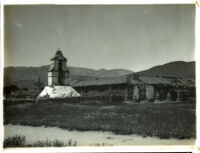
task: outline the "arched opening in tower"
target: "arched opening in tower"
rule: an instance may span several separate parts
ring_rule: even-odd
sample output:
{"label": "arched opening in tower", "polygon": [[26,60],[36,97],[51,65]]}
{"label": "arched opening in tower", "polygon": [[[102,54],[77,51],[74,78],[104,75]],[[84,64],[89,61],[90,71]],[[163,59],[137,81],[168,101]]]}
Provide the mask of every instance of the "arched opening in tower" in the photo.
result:
{"label": "arched opening in tower", "polygon": [[64,84],[63,79],[63,71],[62,70],[63,64],[61,60],[59,60],[59,72],[58,81],[59,85],[63,85]]}

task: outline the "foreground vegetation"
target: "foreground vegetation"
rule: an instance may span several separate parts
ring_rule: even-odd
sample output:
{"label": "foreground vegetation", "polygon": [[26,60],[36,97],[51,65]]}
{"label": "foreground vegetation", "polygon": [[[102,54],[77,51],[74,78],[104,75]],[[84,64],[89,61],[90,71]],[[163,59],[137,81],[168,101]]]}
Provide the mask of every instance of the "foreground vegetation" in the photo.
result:
{"label": "foreground vegetation", "polygon": [[31,126],[54,126],[69,130],[90,131],[109,131],[113,132],[117,134],[136,134],[144,136],[142,137],[150,136],[162,138],[176,138],[180,139],[189,138],[195,138],[195,124],[195,103],[165,103],[155,104],[151,103],[141,104],[100,104],[102,103],[75,104],[49,102],[47,103],[32,103],[22,104],[6,105],[4,108],[4,124],[30,125]]}
{"label": "foreground vegetation", "polygon": [[65,143],[61,141],[56,139],[54,140],[48,140],[48,139],[45,141],[38,141],[32,144],[26,144],[26,141],[25,136],[21,136],[15,135],[17,136],[10,137],[5,139],[3,144],[4,148],[19,147],[55,147],[72,146],[77,146],[76,141],[74,142],[71,141],[73,140],[69,140],[67,144],[65,144]]}

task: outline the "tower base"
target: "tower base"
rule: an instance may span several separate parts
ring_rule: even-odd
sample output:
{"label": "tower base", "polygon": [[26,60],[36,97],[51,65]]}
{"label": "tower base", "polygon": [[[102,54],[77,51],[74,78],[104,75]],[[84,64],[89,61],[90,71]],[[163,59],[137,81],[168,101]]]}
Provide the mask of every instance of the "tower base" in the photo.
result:
{"label": "tower base", "polygon": [[43,90],[38,96],[38,98],[58,98],[73,97],[77,97],[81,96],[73,87],[69,86],[46,86]]}

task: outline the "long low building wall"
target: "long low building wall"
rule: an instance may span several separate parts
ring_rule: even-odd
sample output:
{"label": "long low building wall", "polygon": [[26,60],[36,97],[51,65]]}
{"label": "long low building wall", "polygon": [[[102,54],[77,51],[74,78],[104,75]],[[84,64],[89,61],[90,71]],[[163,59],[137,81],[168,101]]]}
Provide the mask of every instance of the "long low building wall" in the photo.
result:
{"label": "long low building wall", "polygon": [[195,91],[195,87],[176,86],[164,85],[155,85],[141,84],[137,85],[123,84],[118,84],[113,85],[93,86],[74,87],[82,96],[106,95],[104,96],[114,95],[118,95],[123,96],[125,101],[130,101],[137,102],[144,101],[146,100],[150,102],[157,101],[161,101],[165,100],[172,101],[183,101],[188,100],[195,99],[196,96]]}

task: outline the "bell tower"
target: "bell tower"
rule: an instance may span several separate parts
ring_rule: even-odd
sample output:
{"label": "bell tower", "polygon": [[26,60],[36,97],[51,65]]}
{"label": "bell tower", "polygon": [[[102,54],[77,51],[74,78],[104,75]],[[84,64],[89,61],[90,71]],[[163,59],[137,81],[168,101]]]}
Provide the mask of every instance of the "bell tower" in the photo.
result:
{"label": "bell tower", "polygon": [[52,63],[50,66],[49,70],[48,71],[48,85],[50,86],[54,85],[59,86],[67,86],[69,85],[69,81],[70,75],[67,65],[67,59],[63,56],[62,52],[58,49],[56,52],[55,56],[51,59]]}

